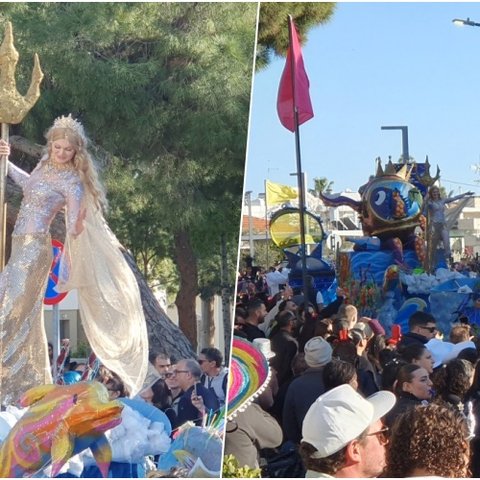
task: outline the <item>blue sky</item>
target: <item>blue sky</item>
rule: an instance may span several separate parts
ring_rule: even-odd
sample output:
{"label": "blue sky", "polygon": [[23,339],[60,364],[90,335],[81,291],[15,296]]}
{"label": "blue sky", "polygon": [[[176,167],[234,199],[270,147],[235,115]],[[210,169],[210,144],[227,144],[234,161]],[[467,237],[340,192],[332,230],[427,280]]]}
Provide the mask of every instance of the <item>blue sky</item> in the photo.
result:
{"label": "blue sky", "polygon": [[[336,11],[328,24],[311,29],[302,53],[310,82],[310,91],[315,117],[300,127],[303,170],[306,174],[308,188],[313,187],[313,177],[325,177],[334,182],[334,191],[349,189],[356,191],[375,171],[375,158],[380,156],[385,163],[390,156],[396,161],[402,152],[401,131],[381,131],[383,125],[408,125],[410,155],[422,163],[427,154],[434,174],[437,163],[441,170],[441,183],[447,190],[480,192],[480,175],[472,171],[471,165],[480,163],[480,27],[456,27],[451,20],[455,18],[467,18],[480,23],[480,3],[337,3]],[[294,134],[282,127],[276,114],[276,95],[285,60],[277,57],[267,68],[254,76],[245,189],[253,191],[253,197],[264,191],[264,179],[296,187],[296,177],[290,175],[296,168]]]}

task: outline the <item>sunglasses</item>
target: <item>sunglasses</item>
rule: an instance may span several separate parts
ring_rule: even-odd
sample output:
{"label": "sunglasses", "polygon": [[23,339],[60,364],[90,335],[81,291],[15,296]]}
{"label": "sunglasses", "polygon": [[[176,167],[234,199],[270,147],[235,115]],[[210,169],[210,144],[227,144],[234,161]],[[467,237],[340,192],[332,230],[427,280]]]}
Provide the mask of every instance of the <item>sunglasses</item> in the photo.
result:
{"label": "sunglasses", "polygon": [[437,327],[432,327],[420,326],[420,328],[428,331],[431,333],[433,333],[437,331]]}
{"label": "sunglasses", "polygon": [[387,427],[383,427],[383,428],[375,432],[370,433],[365,436],[377,436],[378,439],[380,443],[384,445],[388,443],[389,439],[388,436],[389,428]]}

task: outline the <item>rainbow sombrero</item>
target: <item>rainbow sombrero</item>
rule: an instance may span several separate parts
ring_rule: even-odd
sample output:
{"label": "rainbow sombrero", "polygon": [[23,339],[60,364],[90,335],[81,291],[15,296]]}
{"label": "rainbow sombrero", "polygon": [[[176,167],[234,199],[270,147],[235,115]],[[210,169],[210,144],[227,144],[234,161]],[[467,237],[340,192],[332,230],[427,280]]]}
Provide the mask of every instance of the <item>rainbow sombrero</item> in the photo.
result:
{"label": "rainbow sombrero", "polygon": [[252,343],[245,339],[234,336],[233,340],[229,379],[227,419],[232,419],[239,411],[243,411],[266,387],[270,378],[270,373],[268,361],[262,353]]}

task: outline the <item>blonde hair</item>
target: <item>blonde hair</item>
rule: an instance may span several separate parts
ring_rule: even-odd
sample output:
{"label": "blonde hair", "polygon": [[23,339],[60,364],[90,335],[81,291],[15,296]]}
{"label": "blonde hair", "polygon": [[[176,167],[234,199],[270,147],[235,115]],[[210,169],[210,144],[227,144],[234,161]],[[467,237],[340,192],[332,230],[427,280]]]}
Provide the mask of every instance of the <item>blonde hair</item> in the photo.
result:
{"label": "blonde hair", "polygon": [[[108,206],[104,188],[99,180],[97,170],[93,160],[87,149],[88,140],[82,128],[78,128],[60,127],[56,126],[57,120],[45,135],[47,142],[46,149],[40,161],[41,164],[45,163],[50,158],[52,151],[52,145],[54,141],[61,139],[67,140],[75,149],[75,154],[72,161],[75,169],[78,171],[80,178],[87,192],[92,196],[93,202],[100,210],[106,210]],[[75,121],[79,126],[79,122]]]}

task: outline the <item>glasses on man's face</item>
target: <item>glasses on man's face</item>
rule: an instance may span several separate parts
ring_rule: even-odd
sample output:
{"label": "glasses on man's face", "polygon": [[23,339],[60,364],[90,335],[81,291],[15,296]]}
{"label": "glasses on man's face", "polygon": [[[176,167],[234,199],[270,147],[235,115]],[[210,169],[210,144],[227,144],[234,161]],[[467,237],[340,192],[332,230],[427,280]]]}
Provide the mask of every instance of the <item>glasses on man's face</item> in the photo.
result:
{"label": "glasses on man's face", "polygon": [[191,373],[187,370],[174,370],[171,372],[171,376],[175,376],[179,373]]}
{"label": "glasses on man's face", "polygon": [[387,427],[383,427],[383,428],[375,432],[370,433],[366,434],[367,438],[369,436],[377,436],[379,442],[383,445],[387,444],[389,440],[388,436],[389,428]]}
{"label": "glasses on man's face", "polygon": [[424,326],[420,326],[420,328],[426,330],[431,333],[433,333],[437,331],[437,327],[430,327]]}

